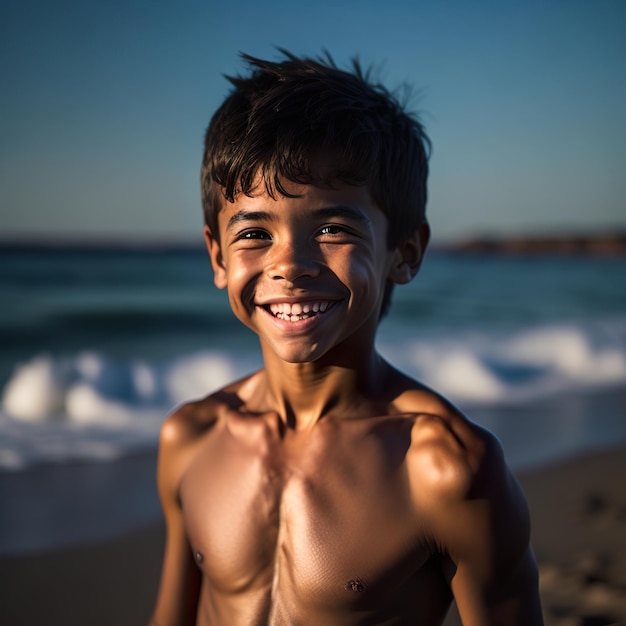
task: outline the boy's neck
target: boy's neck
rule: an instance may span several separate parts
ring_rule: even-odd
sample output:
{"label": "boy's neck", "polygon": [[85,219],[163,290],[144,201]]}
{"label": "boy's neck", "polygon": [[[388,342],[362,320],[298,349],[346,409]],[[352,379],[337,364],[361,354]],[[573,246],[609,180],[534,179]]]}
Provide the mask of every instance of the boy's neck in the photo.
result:
{"label": "boy's neck", "polygon": [[259,391],[263,395],[262,404],[269,410],[276,412],[286,427],[295,430],[305,430],[313,426],[320,420],[330,415],[344,419],[366,416],[375,412],[386,379],[391,369],[374,349],[355,358],[355,354],[323,358],[318,361],[305,363],[288,363],[279,359],[272,353],[264,353],[265,368],[263,373],[264,383]]}

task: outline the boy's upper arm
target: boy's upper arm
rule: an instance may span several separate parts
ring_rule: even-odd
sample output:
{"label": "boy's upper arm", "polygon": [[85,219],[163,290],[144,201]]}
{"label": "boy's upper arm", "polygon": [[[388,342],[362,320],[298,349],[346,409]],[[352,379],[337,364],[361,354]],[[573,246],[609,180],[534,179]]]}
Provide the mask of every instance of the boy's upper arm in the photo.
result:
{"label": "boy's upper arm", "polygon": [[431,467],[425,490],[420,495],[421,507],[428,515],[434,542],[451,561],[450,583],[464,626],[486,626],[493,623],[508,626],[533,626],[542,624],[536,565],[530,547],[530,522],[528,508],[520,487],[506,466],[500,445],[490,434],[470,428],[459,434],[449,432],[435,444],[436,451],[428,454],[436,459],[435,468]]}
{"label": "boy's upper arm", "polygon": [[197,431],[189,417],[188,409],[184,407],[167,418],[161,430],[157,476],[158,489],[166,525],[166,537],[160,585],[155,608],[150,624],[157,626],[179,626],[195,624],[200,580],[200,573],[193,560],[192,552],[187,536],[179,496],[180,484],[193,447],[193,442],[197,437]]}

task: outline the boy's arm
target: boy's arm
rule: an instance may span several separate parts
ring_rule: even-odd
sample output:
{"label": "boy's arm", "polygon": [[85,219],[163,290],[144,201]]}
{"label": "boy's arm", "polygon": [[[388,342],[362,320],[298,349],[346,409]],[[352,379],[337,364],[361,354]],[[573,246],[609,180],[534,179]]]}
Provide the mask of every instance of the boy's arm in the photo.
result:
{"label": "boy's arm", "polygon": [[158,488],[166,526],[166,536],[161,579],[155,608],[148,626],[185,626],[195,624],[200,585],[200,573],[193,560],[192,551],[187,538],[179,497],[179,486],[189,453],[191,435],[188,423],[181,411],[168,417],[161,429],[157,478]]}
{"label": "boy's arm", "polygon": [[490,434],[483,432],[475,438],[476,430],[468,438],[466,433],[456,433],[454,438],[461,446],[444,446],[437,453],[437,469],[431,474],[437,478],[428,488],[430,503],[427,507],[430,511],[434,538],[440,550],[449,556],[449,567],[446,571],[463,626],[541,626],[543,622],[538,589],[538,572],[530,544],[530,519],[525,497],[505,463],[500,445]]}

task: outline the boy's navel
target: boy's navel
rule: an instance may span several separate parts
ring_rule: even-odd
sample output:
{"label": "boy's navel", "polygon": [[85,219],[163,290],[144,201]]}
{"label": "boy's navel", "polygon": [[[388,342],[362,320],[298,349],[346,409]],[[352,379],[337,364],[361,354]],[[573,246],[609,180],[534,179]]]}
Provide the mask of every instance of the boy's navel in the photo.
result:
{"label": "boy's navel", "polygon": [[357,579],[352,579],[347,582],[344,587],[345,590],[360,593],[364,592],[367,588],[364,582],[359,578],[355,578]]}

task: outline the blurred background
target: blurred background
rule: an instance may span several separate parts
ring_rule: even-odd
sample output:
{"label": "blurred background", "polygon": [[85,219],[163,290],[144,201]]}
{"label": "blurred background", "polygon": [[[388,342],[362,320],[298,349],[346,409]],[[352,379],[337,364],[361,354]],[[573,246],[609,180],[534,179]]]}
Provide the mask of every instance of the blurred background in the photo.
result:
{"label": "blurred background", "polygon": [[[230,88],[224,76],[244,71],[239,52],[278,60],[277,45],[302,56],[328,51],[342,68],[356,55],[389,89],[413,88],[409,107],[419,114],[433,142],[428,211],[434,242],[414,283],[396,290],[392,310],[379,329],[379,350],[402,369],[436,388],[499,437],[515,472],[540,471],[525,485],[536,523],[532,540],[541,565],[546,624],[608,624],[625,617],[626,557],[620,552],[625,506],[617,463],[624,453],[609,449],[626,441],[626,37],[626,4],[618,0],[427,2],[414,1],[184,0],[25,0],[0,3],[0,503],[0,578],[8,584],[1,622],[25,625],[46,622],[72,624],[144,623],[156,595],[162,539],[155,476],[157,436],[164,417],[179,403],[202,396],[261,365],[255,338],[232,317],[224,294],[215,290],[203,245],[199,177],[204,128]],[[548,466],[590,452],[601,455],[567,474]]]}
{"label": "blurred background", "polygon": [[[390,89],[412,86],[411,108],[420,115],[433,142],[428,211],[434,243],[415,282],[396,293],[393,310],[380,329],[380,350],[405,370],[437,388],[500,436],[512,465],[522,468],[626,439],[622,396],[626,383],[626,266],[623,234],[626,230],[626,74],[625,3],[616,1],[576,2],[334,2],[263,2],[27,0],[2,4],[0,11],[0,295],[0,473],[6,475],[81,461],[102,468],[137,451],[154,451],[160,423],[176,404],[205,394],[260,365],[254,338],[231,316],[225,296],[213,288],[209,263],[202,249],[199,174],[204,129],[230,87],[224,76],[244,71],[238,52],[278,59],[277,46],[308,56],[328,50],[343,68],[356,55]],[[17,552],[76,539],[76,527],[50,513],[42,525],[25,528],[18,513],[0,525],[0,550]],[[82,530],[87,538],[159,515],[152,485],[142,498],[129,497],[112,522],[110,511]],[[152,479],[152,467],[136,488],[144,494]],[[600,396],[605,404],[601,414],[593,407]]]}

